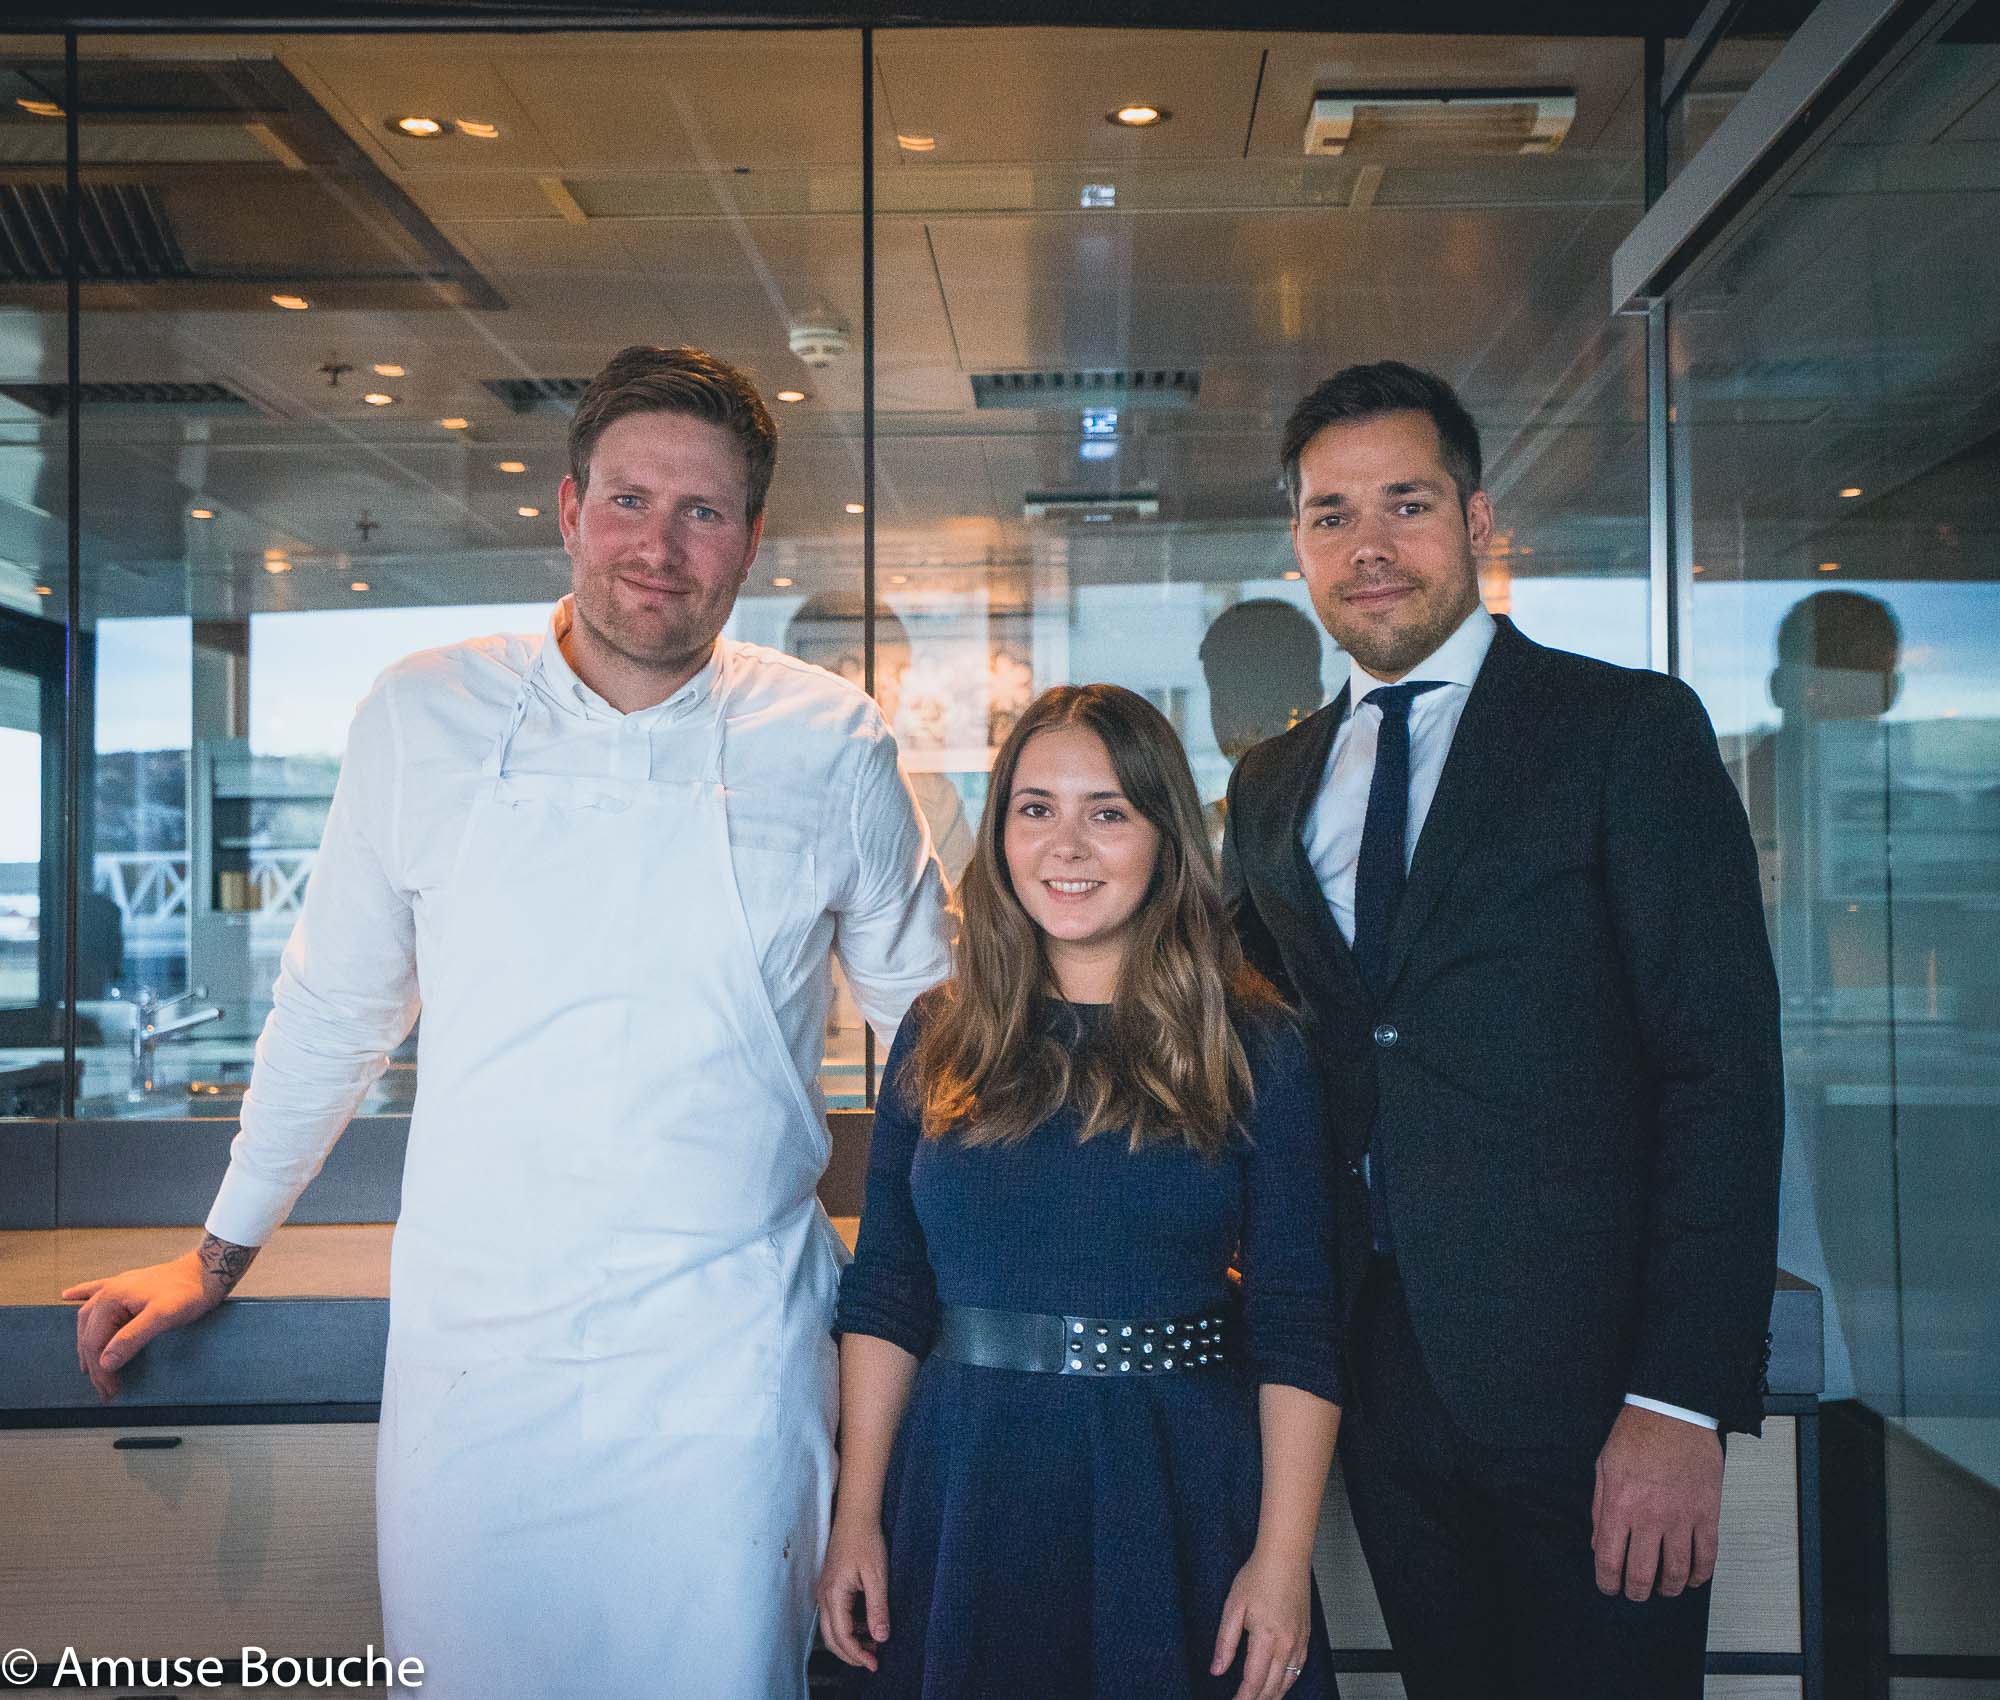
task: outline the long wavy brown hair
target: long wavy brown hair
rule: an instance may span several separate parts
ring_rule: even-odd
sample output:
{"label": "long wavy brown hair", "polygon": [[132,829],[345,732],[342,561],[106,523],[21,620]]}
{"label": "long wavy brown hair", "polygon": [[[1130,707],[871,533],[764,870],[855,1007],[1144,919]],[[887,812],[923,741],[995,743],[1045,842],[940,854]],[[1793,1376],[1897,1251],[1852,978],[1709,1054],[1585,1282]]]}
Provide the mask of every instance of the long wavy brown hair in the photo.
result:
{"label": "long wavy brown hair", "polygon": [[[1051,688],[1031,703],[997,755],[974,856],[961,885],[962,922],[952,977],[933,997],[912,1058],[912,1083],[926,1136],[988,1146],[1017,1142],[1067,1104],[1081,1115],[1079,1139],[1122,1128],[1135,1151],[1150,1143],[1182,1141],[1205,1155],[1221,1153],[1241,1126],[1254,1090],[1238,1022],[1246,1013],[1284,1009],[1271,985],[1245,964],[1211,864],[1206,825],[1186,755],[1169,721],[1144,698],[1120,686],[1092,684]],[[1016,895],[1003,846],[1015,779],[1024,748],[1039,732],[1084,727],[1101,739],[1125,798],[1160,834],[1153,877],[1132,918],[1108,1021],[1086,1044],[1049,1013],[1059,995],[1040,931]]]}

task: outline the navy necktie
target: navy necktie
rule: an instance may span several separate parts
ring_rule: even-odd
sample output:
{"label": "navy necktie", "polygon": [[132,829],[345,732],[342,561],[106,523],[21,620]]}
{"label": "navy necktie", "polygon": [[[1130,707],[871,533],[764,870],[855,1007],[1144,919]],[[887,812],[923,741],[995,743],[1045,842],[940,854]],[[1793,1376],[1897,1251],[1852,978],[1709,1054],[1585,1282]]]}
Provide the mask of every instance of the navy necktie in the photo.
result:
{"label": "navy necktie", "polygon": [[1380,708],[1381,722],[1357,865],[1354,905],[1353,954],[1365,985],[1378,1000],[1386,991],[1389,934],[1406,881],[1410,759],[1409,714],[1415,696],[1442,687],[1444,681],[1425,681],[1377,687],[1361,699]]}
{"label": "navy necktie", "polygon": [[[1353,951],[1359,972],[1372,996],[1379,1001],[1386,991],[1389,935],[1406,880],[1409,779],[1409,712],[1415,696],[1440,687],[1442,680],[1377,687],[1361,700],[1378,705],[1382,718],[1356,870]],[[1377,1158],[1385,1135],[1378,1114],[1365,1166],[1372,1245],[1377,1252],[1393,1253],[1393,1243]]]}

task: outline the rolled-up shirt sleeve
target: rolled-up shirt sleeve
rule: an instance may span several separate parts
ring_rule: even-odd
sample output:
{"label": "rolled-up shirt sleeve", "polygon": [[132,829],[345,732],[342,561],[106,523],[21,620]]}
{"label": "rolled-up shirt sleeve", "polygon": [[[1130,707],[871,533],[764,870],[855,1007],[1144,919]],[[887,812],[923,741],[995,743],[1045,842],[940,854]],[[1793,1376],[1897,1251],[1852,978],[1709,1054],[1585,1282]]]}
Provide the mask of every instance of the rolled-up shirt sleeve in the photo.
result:
{"label": "rolled-up shirt sleeve", "polygon": [[1293,1385],[1339,1405],[1344,1396],[1341,1368],[1341,1310],[1333,1240],[1332,1164],[1319,1083],[1301,1037],[1289,1022],[1271,1021],[1246,1036],[1257,1094],[1249,1120],[1250,1143],[1244,1153],[1245,1199],[1239,1265],[1242,1273],[1246,1354],[1254,1382]]}
{"label": "rolled-up shirt sleeve", "polygon": [[386,1069],[389,1054],[410,1033],[419,1009],[411,896],[394,878],[401,751],[392,673],[380,680],[358,709],[299,919],[285,949],[226,1174],[207,1219],[207,1232],[232,1243],[255,1246],[267,1240],[319,1169],[368,1089]]}
{"label": "rolled-up shirt sleeve", "polygon": [[867,1171],[864,1208],[854,1259],[842,1273],[836,1312],[835,1331],[880,1337],[919,1357],[927,1354],[936,1330],[938,1311],[935,1276],[911,1193],[911,1167],[921,1136],[921,1116],[908,1088],[908,1059],[920,1022],[915,1015],[904,1026],[890,1052],[876,1108]]}
{"label": "rolled-up shirt sleeve", "polygon": [[913,999],[948,976],[953,925],[940,866],[929,832],[899,761],[895,740],[876,715],[856,737],[846,829],[854,867],[836,904],[834,948],[859,1006],[884,1044],[890,1042]]}

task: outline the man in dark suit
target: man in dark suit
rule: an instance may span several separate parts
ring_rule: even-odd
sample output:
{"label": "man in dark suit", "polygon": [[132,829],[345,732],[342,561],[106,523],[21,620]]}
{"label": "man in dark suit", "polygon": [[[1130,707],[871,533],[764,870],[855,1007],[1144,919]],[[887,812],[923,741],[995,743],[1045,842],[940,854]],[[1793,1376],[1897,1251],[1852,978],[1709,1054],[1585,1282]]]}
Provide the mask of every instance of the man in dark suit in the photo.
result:
{"label": "man in dark suit", "polygon": [[1344,1174],[1337,1227],[1349,1318],[1351,1404],[1340,1447],[1353,1512],[1411,1700],[1632,1700],[1700,1693],[1727,1431],[1756,1432],[1774,1265],[1782,1096],[1777,1000],[1748,825],[1698,698],[1681,682],[1541,647],[1481,607],[1475,564],[1494,527],[1475,426],[1446,383],[1413,367],[1389,362],[1340,372],[1298,406],[1283,441],[1297,557],[1318,615],[1352,660],[1351,682],[1327,708],[1247,754],[1232,780],[1223,873],[1250,957],[1298,999],[1320,1060]]}

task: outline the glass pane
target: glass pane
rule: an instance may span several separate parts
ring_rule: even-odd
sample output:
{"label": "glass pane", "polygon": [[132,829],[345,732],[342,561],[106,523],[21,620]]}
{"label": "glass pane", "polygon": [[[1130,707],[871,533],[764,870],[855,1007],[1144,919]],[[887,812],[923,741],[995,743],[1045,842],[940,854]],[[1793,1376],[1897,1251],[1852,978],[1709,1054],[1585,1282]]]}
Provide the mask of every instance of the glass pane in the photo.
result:
{"label": "glass pane", "polygon": [[[1292,554],[1278,440],[1288,412],[1317,382],[1348,363],[1395,357],[1434,369],[1457,386],[1481,424],[1500,528],[1481,570],[1486,600],[1539,640],[1643,664],[1647,645],[1643,334],[1606,314],[1609,256],[1640,213],[1639,49],[1636,42],[1063,30],[914,31],[878,36],[878,172],[880,587],[900,676],[896,728],[934,821],[978,818],[994,748],[1034,692],[1058,682],[1112,680],[1147,694],[1182,733],[1216,827],[1232,763],[1252,744],[1311,712],[1344,683],[1347,663],[1316,619]],[[1544,99],[1453,110],[1367,96],[1425,85],[1441,62],[1465,90],[1547,89]],[[1317,96],[1351,111],[1346,131],[1308,130]],[[1141,97],[1164,117],[1121,125],[1116,109]]]}
{"label": "glass pane", "polygon": [[[1781,1257],[1796,1272],[1828,1285],[1828,1387],[1902,1421],[1905,1435],[2000,1487],[2000,1268],[1987,1253],[2000,1203],[2000,1150],[1991,1137],[2000,1091],[2000,549],[2000,361],[1988,304],[2000,275],[2000,47],[1969,32],[1923,46],[1819,152],[1754,228],[1688,282],[1675,310],[1679,454],[1689,469],[1695,586],[1692,675],[1721,731],[1760,841],[1784,999],[1790,1101]],[[1974,1525],[1974,1496],[1927,1509],[1924,1539],[1940,1555]],[[1933,1643],[1898,1649],[1936,1654],[1995,1650]]]}
{"label": "glass pane", "polygon": [[[1777,56],[1802,21],[1812,11],[1815,0],[1747,0],[1737,10],[1695,74],[1668,109],[1668,177],[1670,181],[1698,151]],[[1668,41],[1666,58],[1670,70],[1684,43]]]}
{"label": "glass pane", "polygon": [[[354,707],[384,668],[410,652],[501,631],[540,634],[570,577],[555,518],[569,423],[581,386],[623,345],[694,343],[744,368],[766,393],[811,388],[810,421],[773,402],[785,432],[761,561],[730,631],[775,642],[797,602],[787,564],[809,557],[846,585],[860,581],[857,526],[821,501],[859,466],[859,51],[854,35],[598,34],[90,38],[83,45],[85,188],[118,201],[119,279],[87,292],[84,330],[87,617],[97,644],[94,879],[118,907],[126,939],[119,973],[96,999],[84,1109],[108,1115],[235,1115],[282,953],[312,874]],[[414,1036],[362,1104],[363,1113],[408,1109],[415,1087]],[[136,1055],[129,1041],[143,998],[166,1005],[158,1042]]]}
{"label": "glass pane", "polygon": [[[67,429],[62,413],[38,405],[38,386],[64,381],[68,355],[63,275],[65,121],[62,111],[62,48],[59,38],[0,36],[0,193],[6,197],[4,259],[0,261],[0,1118],[61,1113],[64,979],[63,736],[62,711],[67,611]],[[107,944],[94,907],[86,901],[80,914],[84,944],[93,966]]]}

